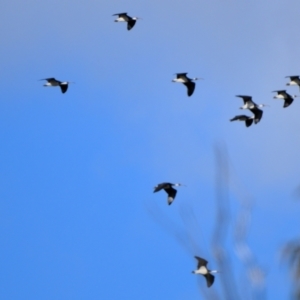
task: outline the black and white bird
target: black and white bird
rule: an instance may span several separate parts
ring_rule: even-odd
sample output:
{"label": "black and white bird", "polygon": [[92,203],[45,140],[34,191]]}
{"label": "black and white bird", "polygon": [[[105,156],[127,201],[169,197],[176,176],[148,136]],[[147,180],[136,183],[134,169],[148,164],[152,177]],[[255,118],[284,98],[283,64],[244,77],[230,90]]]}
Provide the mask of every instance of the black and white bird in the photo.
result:
{"label": "black and white bird", "polygon": [[187,73],[174,73],[178,76],[171,81],[174,82],[183,83],[187,88],[187,95],[190,96],[192,95],[195,89],[195,82],[193,82],[202,78],[189,78],[187,77]]}
{"label": "black and white bird", "polygon": [[159,191],[163,189],[165,190],[165,191],[168,195],[168,204],[171,205],[174,200],[177,193],[177,190],[172,187],[175,186],[182,186],[182,184],[178,183],[174,184],[170,183],[163,182],[165,183],[161,183],[154,187],[154,193]]}
{"label": "black and white bird", "polygon": [[292,102],[295,100],[293,99],[299,96],[295,95],[292,96],[285,91],[287,90],[279,90],[277,91],[272,91],[277,93],[278,94],[274,96],[274,99],[282,99],[284,100],[284,104],[283,107],[285,108],[292,104]]}
{"label": "black and white bird", "polygon": [[118,16],[118,18],[114,21],[117,22],[127,22],[127,29],[130,30],[134,27],[135,24],[138,19],[142,19],[138,17],[131,17],[126,14],[128,13],[118,13],[113,15],[114,16]]}
{"label": "black and white bird", "polygon": [[214,275],[211,274],[215,273],[219,273],[218,272],[217,270],[209,270],[207,267],[208,261],[207,261],[204,259],[197,256],[195,256],[198,262],[196,270],[192,271],[192,273],[196,274],[200,274],[204,276],[206,280],[207,284],[207,287],[211,287],[214,282]]}
{"label": "black and white bird", "polygon": [[253,101],[251,96],[237,95],[236,97],[242,98],[244,102],[244,105],[239,109],[251,109],[257,107],[257,108],[261,108],[269,105],[263,104],[257,104]]}
{"label": "black and white bird", "polygon": [[296,85],[300,87],[300,80],[299,76],[286,76],[286,78],[290,78],[290,82],[285,85],[289,86]]}
{"label": "black and white bird", "polygon": [[61,92],[64,93],[67,91],[69,82],[66,81],[64,82],[59,81],[54,78],[44,78],[46,79],[42,79],[40,80],[45,80],[48,82],[43,85],[46,87],[50,87],[48,86],[54,87],[59,86],[61,88]]}
{"label": "black and white bird", "polygon": [[254,118],[254,116],[250,117],[251,116],[242,115],[238,115],[233,118],[229,120],[232,121],[245,121],[246,128],[247,127],[248,127],[252,125]]}

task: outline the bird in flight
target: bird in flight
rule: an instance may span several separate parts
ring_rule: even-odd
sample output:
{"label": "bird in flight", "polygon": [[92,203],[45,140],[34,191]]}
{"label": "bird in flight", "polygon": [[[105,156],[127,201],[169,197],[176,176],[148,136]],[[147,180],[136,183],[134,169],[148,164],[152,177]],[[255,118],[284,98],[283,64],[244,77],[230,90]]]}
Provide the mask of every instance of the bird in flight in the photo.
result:
{"label": "bird in flight", "polygon": [[278,94],[274,96],[274,99],[282,99],[284,100],[284,104],[283,107],[285,108],[291,105],[294,100],[294,98],[299,97],[296,95],[292,96],[285,91],[287,90],[279,90],[277,91],[272,91],[277,93]]}
{"label": "bird in flight", "polygon": [[196,274],[200,274],[204,276],[206,280],[207,284],[207,287],[209,287],[213,285],[214,281],[214,275],[211,274],[219,272],[216,270],[209,270],[207,267],[208,261],[200,257],[196,256],[195,257],[198,262],[196,270],[192,271],[192,273]]}
{"label": "bird in flight", "polygon": [[168,204],[171,205],[174,200],[177,193],[177,190],[172,187],[175,186],[181,186],[183,185],[179,183],[171,184],[173,183],[169,183],[163,182],[165,183],[161,183],[154,187],[154,193],[159,191],[163,189],[165,190],[165,191],[168,195]]}
{"label": "bird in flight", "polygon": [[64,81],[66,82],[62,82],[58,80],[57,80],[54,78],[44,78],[46,79],[42,79],[40,80],[44,80],[48,81],[44,84],[45,87],[49,87],[49,86],[53,87],[58,86],[61,88],[61,92],[64,93],[67,91],[68,87],[68,84],[71,82]]}
{"label": "bird in flight", "polygon": [[118,13],[113,15],[114,16],[118,16],[117,20],[116,18],[115,21],[116,22],[127,22],[127,29],[130,30],[134,27],[135,24],[138,19],[142,19],[138,17],[131,17],[126,14],[128,13]]}
{"label": "bird in flight", "polygon": [[187,77],[187,73],[174,73],[178,76],[171,81],[174,82],[183,83],[187,88],[187,95],[190,96],[194,93],[195,88],[195,84],[194,80],[195,81],[203,78],[191,78]]}
{"label": "bird in flight", "polygon": [[289,86],[296,85],[300,87],[300,80],[299,76],[286,76],[286,78],[290,78],[290,82],[289,82],[285,85]]}

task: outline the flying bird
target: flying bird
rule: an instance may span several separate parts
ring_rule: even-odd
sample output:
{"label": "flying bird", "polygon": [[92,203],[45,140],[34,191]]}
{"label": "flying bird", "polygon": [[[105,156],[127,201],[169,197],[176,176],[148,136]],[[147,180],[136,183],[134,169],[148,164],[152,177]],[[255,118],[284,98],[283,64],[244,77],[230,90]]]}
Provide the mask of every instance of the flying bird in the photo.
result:
{"label": "flying bird", "polygon": [[257,104],[253,101],[251,96],[238,95],[235,97],[239,97],[243,99],[244,103],[244,105],[239,109],[251,109],[257,107],[257,108],[261,108],[269,105],[263,104]]}
{"label": "flying bird", "polygon": [[118,16],[118,18],[114,21],[117,22],[127,22],[127,29],[130,30],[134,27],[135,24],[138,19],[142,19],[138,17],[131,17],[126,14],[128,13],[118,13],[113,15],[114,16]]}
{"label": "flying bird", "polygon": [[254,118],[254,116],[250,117],[251,116],[242,115],[238,115],[233,118],[229,120],[232,121],[245,121],[246,128],[247,127],[248,127],[252,125]]}
{"label": "flying bird", "polygon": [[276,91],[272,91],[277,93],[278,94],[274,96],[274,99],[282,99],[284,100],[284,104],[283,107],[285,108],[292,104],[292,103],[297,96],[297,95],[292,96],[285,91],[287,90],[280,90]]}
{"label": "flying bird", "polygon": [[189,78],[187,77],[187,73],[174,73],[177,75],[175,79],[172,80],[172,82],[176,82],[183,83],[187,88],[187,95],[190,96],[192,95],[195,89],[195,82],[192,82],[200,79],[202,78]]}
{"label": "flying bird", "polygon": [[211,274],[219,272],[216,270],[209,270],[207,267],[208,261],[207,261],[204,259],[197,256],[195,256],[198,262],[196,270],[192,271],[192,273],[196,274],[200,274],[204,276],[206,280],[207,284],[207,287],[211,287],[214,282],[214,275]]}
{"label": "flying bird", "polygon": [[59,81],[54,78],[44,78],[46,79],[42,79],[40,80],[45,80],[48,82],[44,84],[45,87],[52,86],[52,87],[59,86],[61,89],[62,93],[65,93],[67,91],[68,87],[68,84],[71,82],[63,82]]}
{"label": "flying bird", "polygon": [[178,183],[174,184],[170,183],[161,183],[154,187],[154,193],[159,191],[163,189],[165,190],[165,191],[168,195],[168,204],[171,205],[174,200],[177,193],[177,190],[172,187],[175,186],[182,186],[182,184]]}
{"label": "flying bird", "polygon": [[286,78],[290,78],[290,82],[286,84],[287,86],[296,85],[300,87],[300,80],[299,76],[286,76]]}

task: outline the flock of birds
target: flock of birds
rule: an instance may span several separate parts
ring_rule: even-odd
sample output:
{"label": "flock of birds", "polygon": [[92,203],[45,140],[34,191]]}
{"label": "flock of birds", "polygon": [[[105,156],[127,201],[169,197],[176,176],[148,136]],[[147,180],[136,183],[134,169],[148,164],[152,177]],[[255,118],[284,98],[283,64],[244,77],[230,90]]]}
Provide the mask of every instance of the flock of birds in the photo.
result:
{"label": "flock of birds", "polygon": [[[243,98],[244,105],[239,109],[249,109],[253,114],[253,116],[241,115],[237,115],[229,121],[244,121],[247,128],[253,124],[256,124],[260,121],[263,115],[263,111],[259,108],[261,108],[269,105],[264,104],[257,104],[253,101],[251,96],[237,95],[236,97]],[[211,274],[219,272],[216,270],[211,270],[207,268],[208,261],[198,256],[195,256],[197,263],[197,269],[191,272],[195,274],[200,274],[204,276],[208,287],[212,286],[214,282],[214,275]],[[184,184],[164,182],[154,187],[154,193],[163,190],[167,193],[167,201],[170,206],[175,198],[178,191],[173,187],[182,186]],[[192,97],[196,86],[195,81],[203,78],[189,78],[186,73],[176,73],[176,77],[171,81],[174,82],[181,83],[185,85],[187,89],[187,95]],[[131,30],[135,25],[137,20],[142,18],[128,16],[127,13],[117,13],[112,16],[118,16],[115,22],[127,22],[127,30]],[[46,78],[40,80],[46,80],[45,87],[60,87],[62,93],[66,93],[68,86],[71,82],[67,81],[60,81],[53,78]],[[284,108],[290,106],[295,98],[300,96],[295,95],[291,95],[286,92],[286,90],[277,90],[274,98],[284,100]],[[286,84],[289,86],[295,85],[300,87],[300,76],[288,76],[285,78],[290,78],[290,82]]]}
{"label": "flock of birds", "polygon": [[[261,108],[269,105],[263,104],[257,104],[253,101],[251,96],[236,95],[244,100],[244,105],[239,109],[249,109],[253,114],[253,116],[242,115],[238,115],[231,119],[229,120],[232,121],[244,121],[246,126],[247,127],[251,126],[253,122],[256,124],[260,121],[263,115],[263,111],[259,108]],[[274,96],[274,99],[280,99],[284,100],[283,108],[284,107],[285,108],[291,105],[294,100],[299,95],[293,95],[293,96],[287,93],[286,90],[278,90],[276,91],[272,91],[277,93],[278,94]],[[300,88],[300,77],[298,76],[288,76],[285,78],[290,78],[290,82],[287,83],[288,86],[295,85],[299,86]]]}

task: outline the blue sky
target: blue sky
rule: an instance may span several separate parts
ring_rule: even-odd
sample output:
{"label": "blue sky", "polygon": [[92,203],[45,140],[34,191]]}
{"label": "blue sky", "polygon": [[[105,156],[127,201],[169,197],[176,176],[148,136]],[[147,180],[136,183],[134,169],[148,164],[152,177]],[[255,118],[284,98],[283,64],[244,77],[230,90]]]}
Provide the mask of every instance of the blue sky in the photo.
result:
{"label": "blue sky", "polygon": [[[222,179],[227,186],[221,190],[228,194],[229,226],[224,242],[230,259],[241,299],[248,299],[256,289],[245,292],[248,285],[247,270],[237,254],[234,233],[245,199],[252,199],[251,221],[246,236],[248,245],[266,276],[263,292],[258,295],[264,299],[287,299],[291,292],[290,272],[280,258],[280,252],[285,243],[299,236],[299,203],[292,196],[299,183],[299,116],[300,104],[297,98],[289,108],[283,109],[283,101],[273,100],[271,91],[286,88],[286,75],[300,75],[298,30],[300,2],[295,0],[287,2],[277,0],[231,1],[105,1],[11,1],[4,0],[1,5],[0,34],[1,91],[0,112],[1,153],[0,158],[0,235],[1,239],[0,294],[3,299],[209,299],[217,292],[221,296],[224,271],[217,276],[214,286],[207,291],[203,278],[190,274],[196,265],[194,254],[209,259],[209,267],[221,269],[213,253],[212,243],[217,222],[216,195],[220,187],[215,175],[224,172],[224,166],[216,164],[215,145],[227,150],[230,176]],[[240,113],[241,99],[234,97],[239,94],[252,95],[255,102],[269,104],[260,123],[249,128],[238,122],[232,123],[228,120]],[[185,183],[188,187],[181,187],[173,204],[168,207],[164,191],[153,195],[153,186],[164,181]],[[176,72],[188,72],[191,77],[202,77],[192,97],[187,97],[185,87],[171,82]],[[112,14],[120,12],[143,18],[129,33],[124,23],[113,23]],[[65,95],[57,88],[44,88],[41,79],[49,77],[73,82]],[[290,94],[299,94],[298,87],[287,87]]]}

